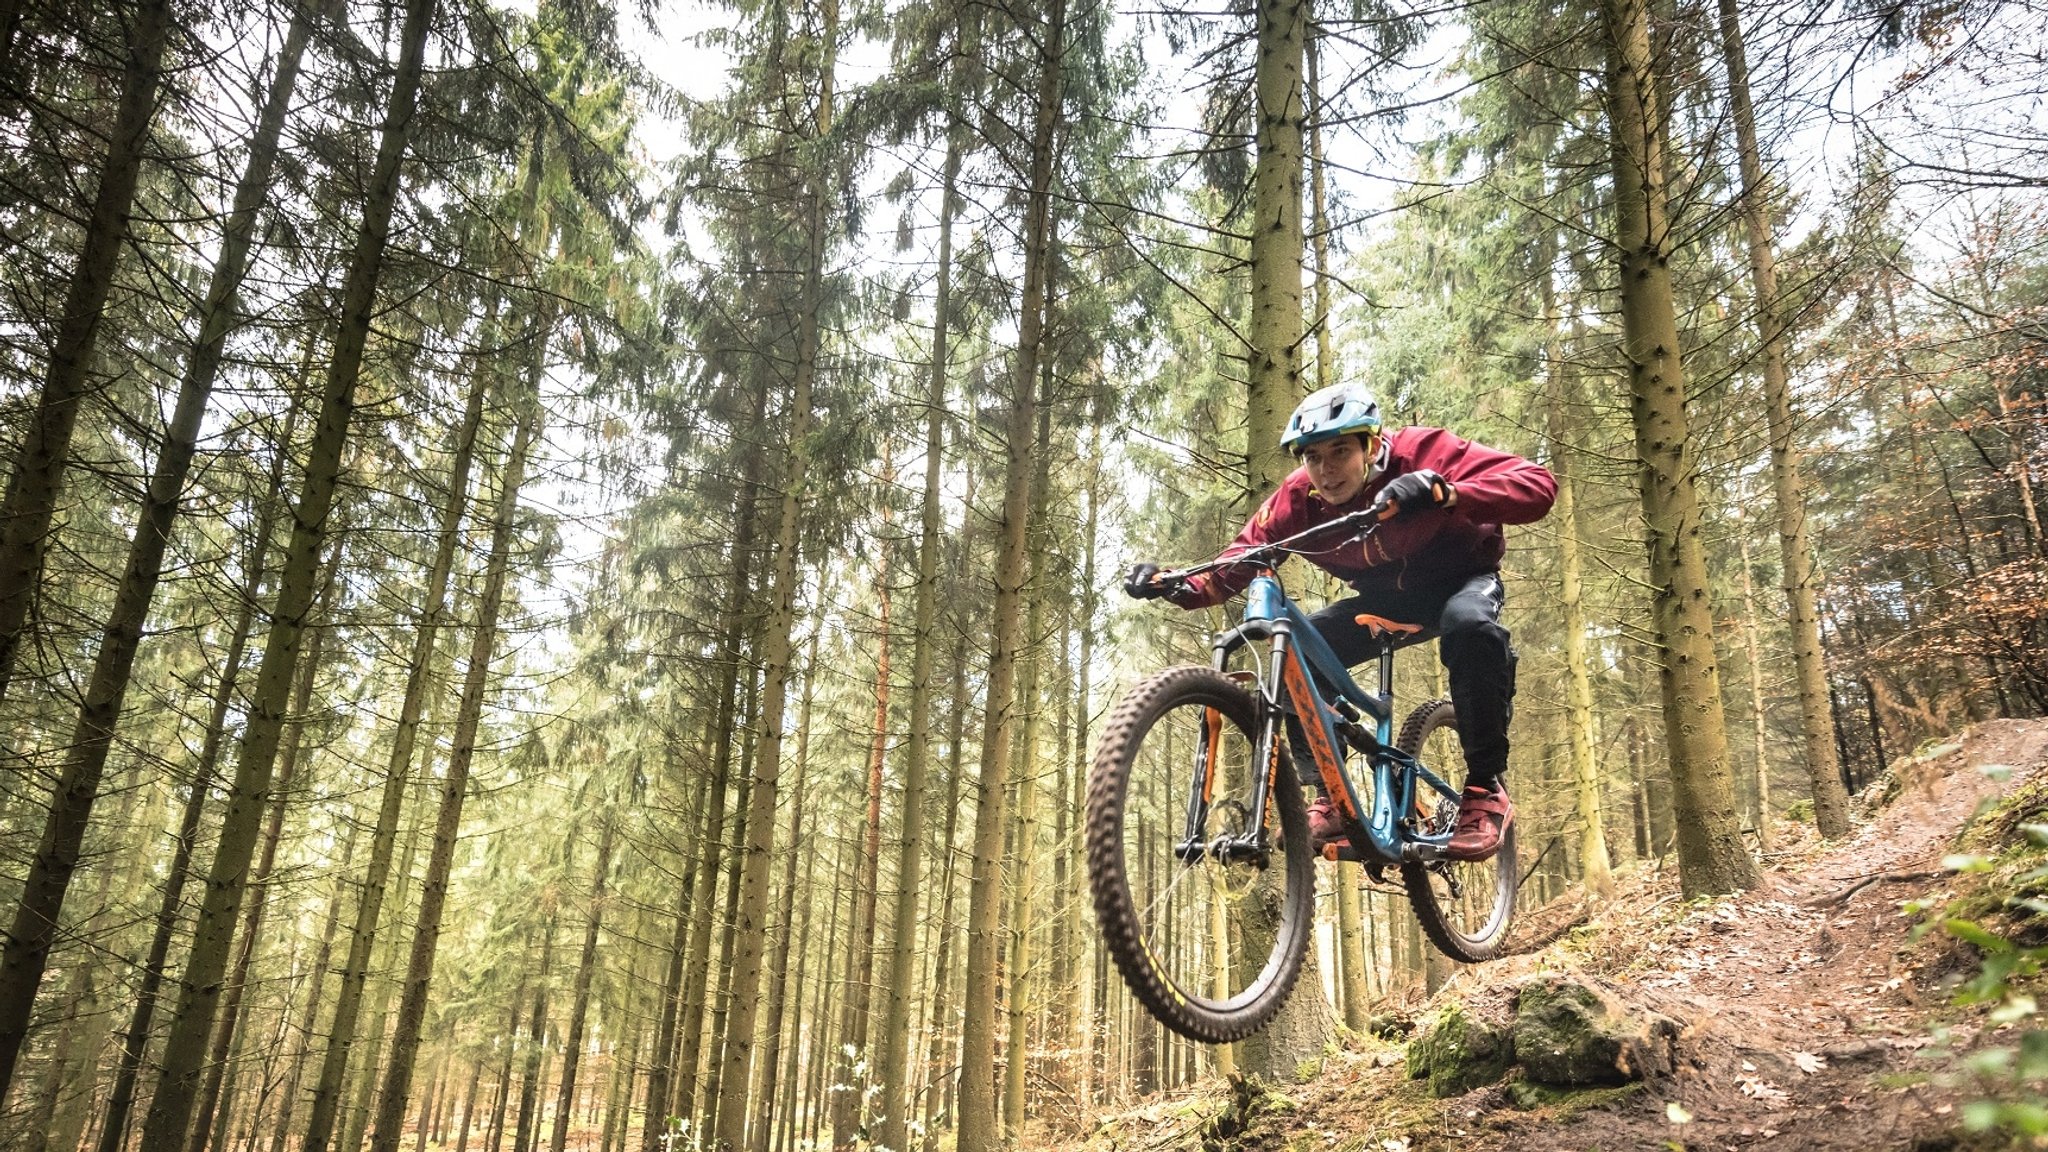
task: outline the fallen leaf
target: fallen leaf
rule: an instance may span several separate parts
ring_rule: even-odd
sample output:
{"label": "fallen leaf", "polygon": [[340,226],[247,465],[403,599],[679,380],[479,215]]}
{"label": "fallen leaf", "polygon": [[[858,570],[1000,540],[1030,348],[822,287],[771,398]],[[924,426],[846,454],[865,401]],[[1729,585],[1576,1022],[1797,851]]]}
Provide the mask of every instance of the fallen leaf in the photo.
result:
{"label": "fallen leaf", "polygon": [[1679,1101],[1669,1101],[1666,1106],[1667,1119],[1673,1124],[1680,1125],[1691,1123],[1694,1117]]}
{"label": "fallen leaf", "polygon": [[1737,1079],[1741,1090],[1746,1096],[1763,1101],[1774,1103],[1788,1099],[1788,1094],[1765,1079],[1750,1077],[1742,1077]]}
{"label": "fallen leaf", "polygon": [[1804,1051],[1795,1051],[1790,1054],[1793,1062],[1801,1071],[1807,1074],[1814,1074],[1826,1067],[1826,1062],[1823,1058]]}

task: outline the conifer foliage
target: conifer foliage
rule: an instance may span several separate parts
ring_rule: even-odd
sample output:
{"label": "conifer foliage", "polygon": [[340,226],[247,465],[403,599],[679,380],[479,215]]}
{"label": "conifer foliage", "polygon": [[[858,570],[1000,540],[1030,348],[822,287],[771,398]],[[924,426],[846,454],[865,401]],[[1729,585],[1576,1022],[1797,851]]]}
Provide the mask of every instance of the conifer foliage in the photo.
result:
{"label": "conifer foliage", "polygon": [[[1390,424],[1438,425],[1549,465],[1561,483],[1551,518],[1511,530],[1504,575],[1520,670],[1511,762],[1531,904],[1672,861],[1692,894],[1741,889],[1774,844],[1853,829],[1851,797],[1922,740],[1984,716],[2048,714],[2048,138],[2029,120],[2048,16],[2030,3],[1857,6],[1794,21],[1776,0],[1415,6],[1273,0],[1169,17],[1123,5],[735,0],[654,7],[595,0],[149,0],[96,7],[21,0],[0,14],[0,1048],[0,1145],[40,1152],[1032,1148],[1136,1099],[1219,1075],[1297,1076],[1342,1020],[1355,1028],[1450,975],[1401,904],[1354,866],[1325,868],[1310,974],[1266,1035],[1212,1050],[1165,1031],[1126,993],[1087,916],[1078,811],[1100,718],[1139,677],[1207,656],[1227,618],[1117,596],[1122,571],[1213,556],[1291,466],[1276,435],[1303,392],[1340,379],[1373,387]],[[1396,693],[1414,703],[1442,694],[1441,669],[1420,651],[1400,658]],[[1282,574],[1309,605],[1339,590],[1298,563]]]}

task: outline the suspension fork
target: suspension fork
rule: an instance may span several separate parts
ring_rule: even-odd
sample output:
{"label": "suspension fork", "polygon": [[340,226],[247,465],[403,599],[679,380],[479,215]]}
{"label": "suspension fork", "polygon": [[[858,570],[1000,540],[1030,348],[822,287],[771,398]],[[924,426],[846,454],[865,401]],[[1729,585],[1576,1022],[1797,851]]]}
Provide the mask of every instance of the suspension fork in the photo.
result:
{"label": "suspension fork", "polygon": [[[1265,834],[1267,810],[1279,765],[1278,742],[1282,726],[1278,702],[1282,690],[1282,662],[1288,658],[1284,624],[1273,636],[1272,659],[1264,670],[1264,681],[1256,683],[1253,763],[1267,766],[1252,782],[1244,831],[1236,836],[1220,836],[1213,842],[1204,842],[1200,835],[1212,805],[1225,718],[1217,707],[1206,708],[1193,762],[1183,837],[1175,848],[1176,858],[1189,865],[1214,854],[1228,861],[1253,860],[1263,866],[1271,853]],[[1211,666],[1220,673],[1251,687],[1257,674],[1248,672],[1232,673],[1227,670],[1229,647],[1217,645]]]}

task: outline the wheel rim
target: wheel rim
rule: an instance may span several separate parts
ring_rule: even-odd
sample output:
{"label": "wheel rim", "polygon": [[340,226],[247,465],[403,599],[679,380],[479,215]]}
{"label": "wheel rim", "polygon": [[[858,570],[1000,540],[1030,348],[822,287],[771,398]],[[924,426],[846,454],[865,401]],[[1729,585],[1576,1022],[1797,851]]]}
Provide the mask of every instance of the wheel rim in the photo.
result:
{"label": "wheel rim", "polygon": [[[1496,945],[1513,913],[1516,861],[1515,829],[1511,823],[1504,832],[1500,850],[1488,860],[1475,862],[1446,860],[1409,870],[1407,876],[1425,881],[1443,928],[1470,953],[1486,954]],[[1428,730],[1413,754],[1440,773],[1462,769],[1464,756],[1453,724],[1446,717]],[[1455,798],[1426,787],[1417,790],[1415,820],[1425,835],[1449,835],[1455,823],[1457,807]]]}
{"label": "wheel rim", "polygon": [[[1245,835],[1254,749],[1244,728],[1232,717],[1246,702],[1189,693],[1163,707],[1141,736],[1128,774],[1118,843],[1133,922],[1151,976],[1172,1001],[1215,1014],[1239,1014],[1263,999],[1286,971],[1286,956],[1299,927],[1285,913],[1293,885],[1303,883],[1284,848],[1277,794],[1269,802],[1265,822],[1266,859],[1226,858],[1213,851],[1222,840]],[[1183,850],[1189,784],[1204,745],[1214,750],[1211,803],[1198,837],[1201,851]]]}
{"label": "wheel rim", "polygon": [[1504,930],[1512,913],[1515,840],[1512,825],[1503,836],[1500,851],[1487,861],[1474,862],[1446,860],[1420,867],[1445,930],[1463,944],[1468,952],[1481,953],[1491,950]]}

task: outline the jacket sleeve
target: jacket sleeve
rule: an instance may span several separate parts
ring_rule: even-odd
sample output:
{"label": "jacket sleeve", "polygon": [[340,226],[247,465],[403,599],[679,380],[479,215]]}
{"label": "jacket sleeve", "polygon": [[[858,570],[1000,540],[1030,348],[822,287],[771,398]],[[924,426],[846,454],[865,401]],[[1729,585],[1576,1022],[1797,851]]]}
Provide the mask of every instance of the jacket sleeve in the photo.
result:
{"label": "jacket sleeve", "polygon": [[[1296,474],[1267,498],[1230,544],[1218,555],[1217,560],[1227,560],[1291,533],[1300,514],[1303,496]],[[1195,609],[1220,604],[1250,584],[1255,574],[1250,568],[1226,567],[1196,577],[1185,592],[1173,597],[1173,602],[1184,608]]]}
{"label": "jacket sleeve", "polygon": [[1450,432],[1429,429],[1414,466],[1434,469],[1454,486],[1457,494],[1453,514],[1484,523],[1521,524],[1538,521],[1550,512],[1556,493],[1556,480],[1547,468],[1521,457],[1459,438]]}

